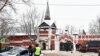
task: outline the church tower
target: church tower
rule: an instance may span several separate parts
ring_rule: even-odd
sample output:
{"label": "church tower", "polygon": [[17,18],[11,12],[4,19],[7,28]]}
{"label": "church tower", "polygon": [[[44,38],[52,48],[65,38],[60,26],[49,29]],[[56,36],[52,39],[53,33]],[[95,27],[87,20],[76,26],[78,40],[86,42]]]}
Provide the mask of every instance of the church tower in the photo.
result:
{"label": "church tower", "polygon": [[39,30],[39,37],[38,35],[40,45],[43,50],[50,49],[55,49],[55,44],[56,30],[56,26],[54,22],[52,22],[50,16],[49,3],[47,1],[47,5],[45,14],[44,21],[38,26]]}
{"label": "church tower", "polygon": [[49,5],[47,1],[47,6],[45,16],[44,20],[50,20],[50,16]]}

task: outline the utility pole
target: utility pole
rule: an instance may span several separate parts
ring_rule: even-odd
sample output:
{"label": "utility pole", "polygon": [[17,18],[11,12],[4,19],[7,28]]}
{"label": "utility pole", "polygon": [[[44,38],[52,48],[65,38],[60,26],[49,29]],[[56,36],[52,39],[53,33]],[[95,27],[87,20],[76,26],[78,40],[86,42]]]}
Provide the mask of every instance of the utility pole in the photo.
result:
{"label": "utility pole", "polygon": [[76,40],[76,36],[79,34],[72,34],[74,35],[73,40],[73,52],[76,52],[76,42],[75,44]]}
{"label": "utility pole", "polygon": [[60,43],[59,38],[60,34],[56,34],[55,45],[55,50],[57,51],[61,50],[59,49],[60,47]]}
{"label": "utility pole", "polygon": [[52,29],[50,25],[48,35],[48,49],[50,50],[51,45],[51,41]]}

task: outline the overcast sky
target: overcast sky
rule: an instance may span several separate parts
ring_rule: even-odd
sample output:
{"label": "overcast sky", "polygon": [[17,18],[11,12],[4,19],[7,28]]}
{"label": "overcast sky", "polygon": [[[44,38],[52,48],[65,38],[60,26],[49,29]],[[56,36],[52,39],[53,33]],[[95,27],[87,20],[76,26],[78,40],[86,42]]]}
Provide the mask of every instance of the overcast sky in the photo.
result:
{"label": "overcast sky", "polygon": [[[77,28],[84,28],[87,32],[88,30],[89,23],[93,20],[96,20],[98,15],[99,17],[100,15],[100,0],[49,0],[50,14],[52,20],[56,21],[57,27],[60,28],[65,28],[66,25],[72,25],[76,27]],[[41,13],[45,12],[46,8],[46,2],[48,1],[46,0],[34,0],[35,5],[40,12]],[[45,5],[39,5],[41,4],[45,4]],[[57,5],[52,5],[52,4],[56,4]],[[22,9],[21,11],[23,11]]]}

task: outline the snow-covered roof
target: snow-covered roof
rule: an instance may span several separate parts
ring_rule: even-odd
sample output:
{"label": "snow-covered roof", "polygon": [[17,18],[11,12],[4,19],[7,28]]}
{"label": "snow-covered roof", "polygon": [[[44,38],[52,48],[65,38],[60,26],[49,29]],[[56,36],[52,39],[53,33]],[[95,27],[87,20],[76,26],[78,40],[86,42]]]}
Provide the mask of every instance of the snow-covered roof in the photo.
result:
{"label": "snow-covered roof", "polygon": [[[16,33],[13,35],[28,35],[25,33]],[[31,33],[31,35],[34,35],[34,33]]]}
{"label": "snow-covered roof", "polygon": [[44,20],[44,22],[48,24],[50,26],[55,22],[52,20]]}

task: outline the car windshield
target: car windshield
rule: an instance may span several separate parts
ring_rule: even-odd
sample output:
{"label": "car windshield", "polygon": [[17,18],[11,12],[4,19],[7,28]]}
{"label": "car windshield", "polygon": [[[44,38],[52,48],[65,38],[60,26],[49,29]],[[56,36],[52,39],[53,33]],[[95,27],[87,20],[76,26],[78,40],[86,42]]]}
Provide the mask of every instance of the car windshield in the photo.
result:
{"label": "car windshield", "polygon": [[9,54],[15,54],[20,52],[21,51],[23,50],[17,47],[15,47],[9,51]]}

